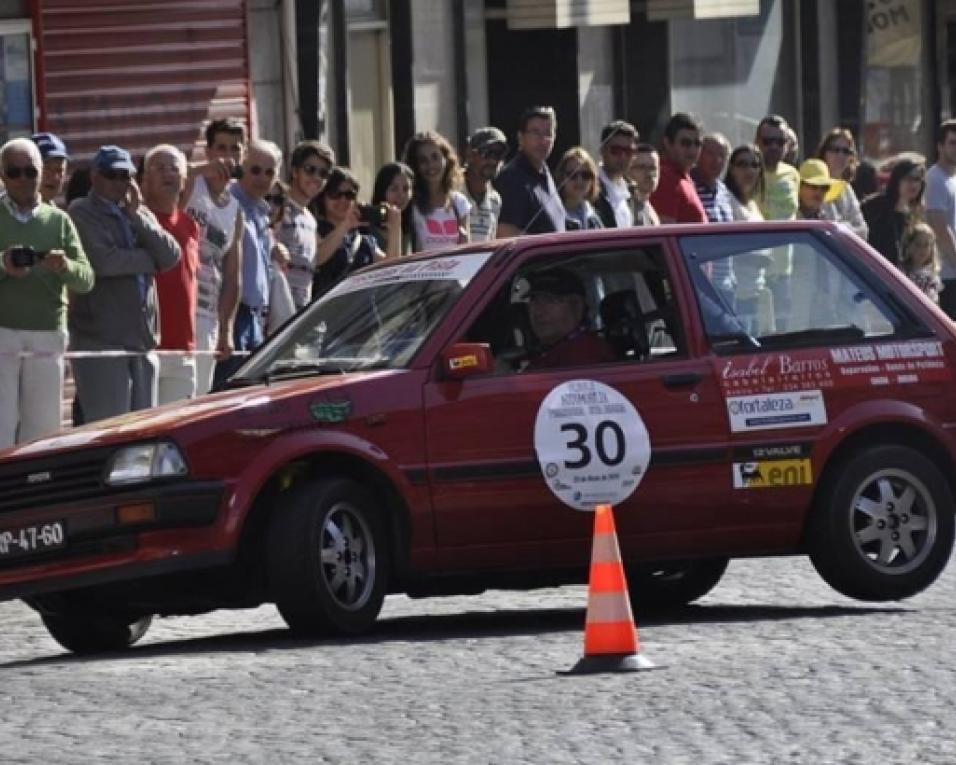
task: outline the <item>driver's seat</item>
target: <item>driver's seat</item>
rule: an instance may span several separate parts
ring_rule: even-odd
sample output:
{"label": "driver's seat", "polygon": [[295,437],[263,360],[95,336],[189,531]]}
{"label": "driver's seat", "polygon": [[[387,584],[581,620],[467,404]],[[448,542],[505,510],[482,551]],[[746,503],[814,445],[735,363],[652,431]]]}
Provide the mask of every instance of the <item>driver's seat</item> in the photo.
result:
{"label": "driver's seat", "polygon": [[621,359],[640,360],[650,356],[650,345],[645,316],[636,293],[632,290],[622,290],[606,295],[601,301],[599,310],[604,329],[603,330],[606,339]]}

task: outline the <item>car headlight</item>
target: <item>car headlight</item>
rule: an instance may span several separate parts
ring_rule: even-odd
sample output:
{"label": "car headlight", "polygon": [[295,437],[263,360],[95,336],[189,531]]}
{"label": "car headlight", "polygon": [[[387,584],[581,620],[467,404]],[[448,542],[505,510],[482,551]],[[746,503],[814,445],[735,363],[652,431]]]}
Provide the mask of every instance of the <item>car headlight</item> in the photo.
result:
{"label": "car headlight", "polygon": [[173,443],[167,442],[141,444],[122,448],[113,455],[106,476],[106,483],[110,485],[119,485],[139,483],[158,478],[182,476],[187,474],[187,467],[181,452]]}

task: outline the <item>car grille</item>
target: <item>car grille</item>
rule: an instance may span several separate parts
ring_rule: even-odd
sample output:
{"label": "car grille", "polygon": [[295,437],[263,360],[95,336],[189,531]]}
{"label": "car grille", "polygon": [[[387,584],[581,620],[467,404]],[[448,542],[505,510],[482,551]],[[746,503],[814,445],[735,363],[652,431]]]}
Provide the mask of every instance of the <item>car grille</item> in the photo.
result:
{"label": "car grille", "polygon": [[115,491],[103,483],[103,475],[107,458],[113,449],[97,449],[57,455],[43,458],[5,463],[0,463],[0,513],[21,509],[72,502]]}

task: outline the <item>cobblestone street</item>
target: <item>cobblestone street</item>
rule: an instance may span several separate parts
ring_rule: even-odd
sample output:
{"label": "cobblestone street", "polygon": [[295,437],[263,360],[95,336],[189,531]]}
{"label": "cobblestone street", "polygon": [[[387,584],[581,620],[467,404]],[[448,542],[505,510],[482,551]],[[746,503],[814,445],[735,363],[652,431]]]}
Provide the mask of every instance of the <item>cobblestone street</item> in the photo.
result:
{"label": "cobblestone street", "polygon": [[956,619],[956,574],[951,567],[929,592],[904,603],[868,604],[847,600],[827,588],[804,559],[735,561],[723,582],[701,603],[672,616],[639,621],[643,653],[663,668],[639,674],[558,677],[580,657],[585,589],[576,587],[527,593],[490,592],[482,596],[415,601],[389,597],[375,635],[352,643],[291,640],[273,608],[158,620],[142,642],[126,653],[82,660],[66,654],[48,637],[37,616],[21,603],[0,604],[6,627],[0,640],[5,762],[361,762],[950,763],[956,760],[956,738],[952,723],[956,689],[952,637]]}

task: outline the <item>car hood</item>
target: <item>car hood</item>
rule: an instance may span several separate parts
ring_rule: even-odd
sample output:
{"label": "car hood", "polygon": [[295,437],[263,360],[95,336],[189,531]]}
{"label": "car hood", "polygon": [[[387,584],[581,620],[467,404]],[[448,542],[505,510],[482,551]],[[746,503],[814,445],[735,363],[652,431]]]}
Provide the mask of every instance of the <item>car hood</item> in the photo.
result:
{"label": "car hood", "polygon": [[129,413],[93,423],[24,444],[0,453],[0,460],[39,456],[45,453],[143,440],[164,436],[173,436],[187,428],[218,418],[229,420],[246,412],[253,414],[263,409],[274,410],[293,399],[316,396],[324,401],[335,400],[337,393],[344,394],[358,383],[403,374],[403,370],[382,370],[384,371],[309,377],[286,381],[280,381],[203,396],[196,399]]}

